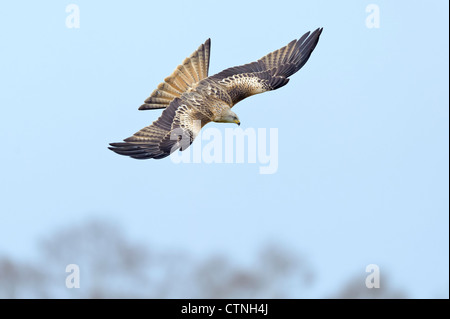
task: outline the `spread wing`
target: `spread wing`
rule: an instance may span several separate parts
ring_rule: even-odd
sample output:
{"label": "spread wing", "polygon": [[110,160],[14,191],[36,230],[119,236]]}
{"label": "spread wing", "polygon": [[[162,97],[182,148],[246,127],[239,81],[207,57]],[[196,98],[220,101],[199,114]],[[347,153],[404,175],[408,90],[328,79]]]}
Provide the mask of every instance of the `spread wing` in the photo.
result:
{"label": "spread wing", "polygon": [[207,39],[205,43],[199,46],[199,48],[187,58],[175,70],[169,77],[165,78],[152,93],[149,98],[146,99],[144,104],[139,107],[139,110],[158,109],[165,108],[169,106],[172,100],[178,97],[183,93],[196,86],[197,83],[208,76],[209,63],[210,59],[210,39]]}
{"label": "spread wing", "polygon": [[231,97],[234,104],[249,96],[279,88],[287,84],[289,80],[288,78],[302,68],[309,58],[318,42],[322,29],[321,27],[310,34],[310,32],[306,33],[299,40],[294,40],[284,47],[271,53],[252,63],[230,68],[210,77],[211,80],[215,81],[223,86]]}
{"label": "spread wing", "polygon": [[198,134],[202,126],[211,120],[180,98],[175,98],[163,112],[161,116],[149,126],[142,129],[120,143],[111,143],[109,149],[121,155],[125,155],[137,159],[147,159],[151,158],[160,159],[168,156],[177,149],[184,150],[191,145],[193,141]]}

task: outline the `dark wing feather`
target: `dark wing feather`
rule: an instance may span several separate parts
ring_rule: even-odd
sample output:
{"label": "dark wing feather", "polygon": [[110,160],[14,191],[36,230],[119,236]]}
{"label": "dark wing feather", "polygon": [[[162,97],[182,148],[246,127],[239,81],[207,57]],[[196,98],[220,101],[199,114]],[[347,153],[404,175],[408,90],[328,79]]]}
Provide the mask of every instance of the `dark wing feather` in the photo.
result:
{"label": "dark wing feather", "polygon": [[109,149],[121,155],[125,155],[137,159],[160,159],[168,156],[177,149],[184,150],[191,144],[203,125],[208,121],[200,116],[196,110],[188,105],[179,98],[175,98],[163,112],[161,116],[150,125],[137,132],[132,136],[119,143],[111,143]]}
{"label": "dark wing feather", "polygon": [[303,35],[300,39],[292,41],[284,47],[268,54],[257,61],[247,64],[230,68],[210,77],[210,79],[226,87],[226,88],[232,99],[234,104],[247,97],[256,94],[276,89],[285,85],[288,83],[288,78],[302,68],[309,58],[318,42],[322,29],[321,27],[310,34],[310,32]]}

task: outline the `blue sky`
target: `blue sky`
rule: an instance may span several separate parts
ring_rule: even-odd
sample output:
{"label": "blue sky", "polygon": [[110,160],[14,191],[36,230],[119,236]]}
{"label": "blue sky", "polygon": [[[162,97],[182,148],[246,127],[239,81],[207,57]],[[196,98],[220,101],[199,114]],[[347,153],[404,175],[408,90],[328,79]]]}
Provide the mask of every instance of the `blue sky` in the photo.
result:
{"label": "blue sky", "polygon": [[[244,263],[265,243],[274,241],[307,256],[318,273],[319,286],[309,293],[311,297],[333,294],[348,278],[365,271],[366,265],[374,263],[387,272],[394,286],[417,298],[448,297],[449,267],[449,148],[448,1],[374,1],[348,1],[344,4],[327,1],[280,1],[172,2],[48,1],[44,4],[29,1],[3,3],[0,13],[0,95],[1,99],[0,134],[3,143],[0,170],[0,253],[27,260],[34,257],[38,238],[60,227],[92,218],[112,220],[121,224],[129,235],[152,247],[181,249],[202,257],[222,251],[237,263]],[[282,89],[245,99],[233,109],[239,116],[243,128],[278,128],[279,142],[277,174],[259,175],[257,164],[174,164],[169,159],[138,161],[116,155],[106,148],[109,142],[117,142],[150,123],[160,115],[159,111],[140,112],[136,109],[161,81],[187,56],[209,37],[212,41],[210,75],[225,68],[253,61],[318,27],[325,27],[320,41],[310,60]],[[80,29],[70,29],[65,26],[66,6],[72,2],[80,7]],[[372,2],[380,7],[380,28],[367,29],[365,8]],[[224,131],[228,124],[210,124]]]}

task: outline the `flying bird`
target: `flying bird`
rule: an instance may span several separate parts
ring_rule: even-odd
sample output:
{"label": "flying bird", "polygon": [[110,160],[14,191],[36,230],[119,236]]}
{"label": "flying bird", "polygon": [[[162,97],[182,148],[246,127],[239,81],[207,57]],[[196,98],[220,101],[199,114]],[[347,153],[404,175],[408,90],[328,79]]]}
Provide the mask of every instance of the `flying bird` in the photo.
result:
{"label": "flying bird", "polygon": [[226,69],[219,73],[212,76],[208,76],[210,56],[210,38],[203,44],[189,57],[184,60],[169,77],[164,79],[139,108],[139,110],[145,110],[164,109],[160,117],[150,125],[137,132],[132,136],[119,143],[111,143],[109,149],[119,154],[129,156],[136,159],[160,159],[168,156],[178,149],[182,151],[189,147],[204,125],[210,122],[241,124],[237,115],[231,110],[233,106],[245,98],[257,94],[278,89],[289,82],[289,77],[302,68],[317,45],[323,28],[318,28],[312,33],[308,32],[300,38],[252,63]]}

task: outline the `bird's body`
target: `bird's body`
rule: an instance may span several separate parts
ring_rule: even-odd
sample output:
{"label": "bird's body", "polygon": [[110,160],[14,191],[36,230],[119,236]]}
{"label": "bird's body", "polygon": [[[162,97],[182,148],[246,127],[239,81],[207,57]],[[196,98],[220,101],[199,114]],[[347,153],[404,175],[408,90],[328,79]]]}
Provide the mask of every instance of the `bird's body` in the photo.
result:
{"label": "bird's body", "polygon": [[219,122],[240,124],[238,117],[231,109],[238,102],[249,96],[277,89],[287,84],[290,76],[296,72],[307,62],[319,39],[322,29],[315,30],[312,34],[307,33],[298,40],[294,40],[284,47],[267,55],[255,62],[227,69],[215,75],[208,77],[210,45],[209,39],[203,44],[168,77],[164,80],[139,109],[144,110],[165,108],[161,116],[150,125],[137,132],[122,143],[111,143],[110,149],[119,154],[139,159],[153,158],[158,159],[166,157],[177,149],[184,150],[191,144],[203,126],[212,121]]}

